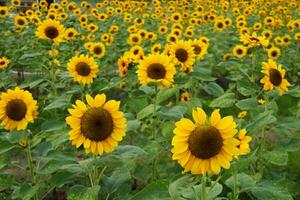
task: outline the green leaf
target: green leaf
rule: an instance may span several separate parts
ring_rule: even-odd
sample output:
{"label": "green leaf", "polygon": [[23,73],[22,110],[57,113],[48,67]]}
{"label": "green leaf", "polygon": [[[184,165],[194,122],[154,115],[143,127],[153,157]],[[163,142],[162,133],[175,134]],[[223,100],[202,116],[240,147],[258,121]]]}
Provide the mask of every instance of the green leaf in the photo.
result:
{"label": "green leaf", "polygon": [[157,104],[160,104],[166,101],[172,97],[173,96],[174,96],[177,90],[176,88],[164,88],[160,90],[159,91],[157,95]]}
{"label": "green leaf", "polygon": [[66,123],[63,121],[59,121],[53,120],[55,121],[45,121],[42,125],[41,127],[43,131],[48,132],[50,132],[60,130],[66,128]]}
{"label": "green leaf", "polygon": [[[256,182],[252,177],[244,173],[238,173],[237,176],[237,181],[238,187],[242,189],[243,190],[247,190],[252,187],[255,186]],[[226,180],[225,183],[227,186],[233,190],[234,186],[234,177],[232,176]]]}
{"label": "green leaf", "polygon": [[[150,115],[154,112],[154,106],[155,105],[151,104],[149,105],[142,110],[137,114],[137,119],[138,119],[140,120],[145,118]],[[156,109],[157,111],[159,108],[159,106],[157,106]]]}
{"label": "green leaf", "polygon": [[187,108],[183,106],[173,106],[175,107],[167,108],[169,107],[164,107],[160,112],[159,110],[159,115],[163,118],[171,120],[180,120],[178,119],[183,118],[183,114],[184,114]]}
{"label": "green leaf", "polygon": [[124,167],[120,167],[113,171],[113,172],[111,176],[109,177],[103,177],[103,187],[105,187],[109,192],[110,193],[115,193],[118,195],[123,195],[128,194],[131,190],[131,176],[129,171],[128,168]]}
{"label": "green leaf", "polygon": [[207,68],[201,68],[203,67],[199,68],[201,67],[197,68],[197,71],[192,72],[188,75],[191,77],[193,77],[199,80],[206,81],[213,81],[217,79],[213,77],[210,75],[212,74],[211,69]]}
{"label": "green leaf", "polygon": [[247,98],[249,99],[244,99],[237,102],[236,105],[240,110],[252,110],[256,108],[258,104],[257,100],[254,98]]}
{"label": "green leaf", "polygon": [[12,194],[12,198],[15,199],[29,200],[33,199],[33,196],[37,193],[40,186],[39,184],[32,186],[28,183],[24,183],[17,187],[16,187]]}
{"label": "green leaf", "polygon": [[134,132],[138,130],[141,124],[142,123],[138,120],[128,120],[127,123],[127,132],[131,132],[130,131]]}
{"label": "green leaf", "polygon": [[15,147],[17,147],[15,145],[10,143],[7,141],[0,141],[0,154],[2,154],[14,148]]}
{"label": "green leaf", "polygon": [[50,182],[57,187],[61,187],[66,184],[68,183],[72,183],[74,180],[74,176],[75,178],[77,174],[72,172],[62,171],[61,172],[57,172],[57,173],[51,176],[51,178]]}
{"label": "green leaf", "polygon": [[192,175],[189,174],[182,176],[176,180],[172,182],[169,186],[169,190],[168,188],[169,193],[173,200],[174,199],[179,200],[183,200],[183,198],[181,198],[182,195],[189,192],[190,188],[191,190],[192,186],[194,186],[197,181]]}
{"label": "green leaf", "polygon": [[95,200],[98,195],[99,191],[100,191],[100,187],[99,185],[92,187],[86,187],[82,185],[76,185],[72,187],[71,187],[67,193],[68,199],[69,200]]}
{"label": "green leaf", "polygon": [[59,109],[66,109],[64,108],[68,107],[70,100],[71,96],[67,96],[63,95],[59,97],[52,101],[52,103],[51,103],[43,109],[45,110],[49,110],[61,108]]}
{"label": "green leaf", "polygon": [[286,188],[285,188],[270,181],[265,181],[261,182],[251,189],[252,194],[258,199],[261,200],[293,200],[293,198],[289,193]]}
{"label": "green leaf", "polygon": [[209,94],[213,96],[218,97],[222,96],[224,93],[224,92],[223,88],[216,83],[214,82],[210,82],[202,88]]}
{"label": "green leaf", "polygon": [[227,93],[217,98],[212,101],[211,100],[210,107],[217,108],[225,108],[233,106],[236,100],[235,99],[235,94],[233,93]]}
{"label": "green leaf", "polygon": [[171,200],[171,199],[167,191],[167,187],[165,183],[161,182],[155,182],[148,185],[142,190],[133,196],[130,200],[142,200],[140,199],[147,200],[152,200],[156,199],[165,200]]}
{"label": "green leaf", "polygon": [[288,161],[288,152],[284,149],[275,149],[271,151],[269,151],[264,153],[263,156],[266,160],[275,165],[280,166],[286,166]]}
{"label": "green leaf", "polygon": [[38,52],[33,52],[35,53],[26,53],[22,55],[19,59],[20,60],[25,60],[29,58],[33,58],[42,56],[42,53]]}
{"label": "green leaf", "polygon": [[258,114],[255,118],[255,121],[251,123],[247,126],[247,130],[251,130],[249,131],[254,132],[255,129],[261,128],[265,126],[266,125],[276,122],[276,117],[272,115],[272,111],[266,111],[263,113]]}
{"label": "green leaf", "polygon": [[249,96],[255,94],[258,90],[259,92],[259,87],[254,83],[247,81],[240,81],[237,86],[237,90],[240,91],[238,92],[245,96]]}

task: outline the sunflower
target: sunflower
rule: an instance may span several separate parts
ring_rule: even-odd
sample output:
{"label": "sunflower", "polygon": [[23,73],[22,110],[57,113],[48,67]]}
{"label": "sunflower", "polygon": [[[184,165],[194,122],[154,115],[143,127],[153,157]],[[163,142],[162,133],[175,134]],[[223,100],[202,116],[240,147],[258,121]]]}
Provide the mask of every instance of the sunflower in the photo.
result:
{"label": "sunflower", "polygon": [[180,100],[186,102],[190,100],[190,96],[188,92],[182,92],[180,96]]}
{"label": "sunflower", "polygon": [[130,51],[131,53],[131,57],[134,61],[138,61],[143,58],[144,54],[144,51],[142,47],[137,45],[132,47],[131,47]]}
{"label": "sunflower", "polygon": [[236,45],[233,49],[232,53],[235,57],[239,58],[243,58],[247,53],[247,47],[246,47],[242,45]]}
{"label": "sunflower", "polygon": [[215,21],[214,25],[214,29],[219,32],[222,32],[226,26],[226,25],[223,19],[219,19]]}
{"label": "sunflower", "polygon": [[250,148],[249,143],[252,139],[250,136],[246,136],[247,131],[245,130],[247,129],[243,129],[239,131],[238,138],[240,141],[240,143],[238,147],[239,151],[239,155],[245,155],[249,153],[250,152]]}
{"label": "sunflower", "polygon": [[7,57],[4,57],[0,58],[0,69],[3,69],[7,67],[9,63],[9,59]]}
{"label": "sunflower", "polygon": [[180,121],[176,122],[174,132],[175,136],[173,137],[172,144],[174,146],[172,150],[173,155],[172,160],[178,160],[178,163],[184,168],[184,172],[191,171],[192,174],[200,174],[211,173],[218,174],[223,166],[227,170],[230,166],[230,161],[232,161],[233,157],[239,155],[238,145],[240,144],[239,140],[233,137],[237,132],[237,125],[234,121],[232,116],[227,116],[222,119],[218,109],[214,110],[211,115],[209,121],[206,114],[202,108],[196,108],[192,114],[195,123],[186,118],[182,118]]}
{"label": "sunflower", "polygon": [[19,0],[11,0],[12,5],[15,6],[20,6],[21,5],[21,1]]}
{"label": "sunflower", "polygon": [[199,40],[194,40],[190,41],[192,46],[194,50],[194,53],[196,57],[196,59],[201,59],[199,60],[203,59],[206,54],[207,54],[208,44],[204,43],[202,40],[198,39]]}
{"label": "sunflower", "polygon": [[161,48],[161,44],[158,43],[154,44],[151,48],[151,53],[159,53]]}
{"label": "sunflower", "polygon": [[69,138],[72,142],[72,144],[78,148],[83,145],[86,153],[90,153],[97,155],[102,155],[105,151],[105,153],[112,152],[117,145],[122,140],[126,133],[126,119],[123,112],[119,111],[120,101],[110,100],[106,102],[106,98],[105,94],[98,94],[94,98],[89,95],[86,95],[87,106],[84,102],[78,100],[73,104],[73,108],[68,109],[70,115],[66,119],[67,124],[73,129],[69,133]]}
{"label": "sunflower", "polygon": [[263,67],[261,72],[264,73],[264,77],[259,81],[264,84],[264,90],[267,91],[271,90],[274,88],[275,88],[279,91],[280,95],[283,95],[284,92],[288,91],[288,88],[286,87],[290,86],[290,84],[285,78],[284,79],[286,70],[282,68],[281,65],[277,65],[272,59],[269,59],[267,63],[266,62],[262,62]]}
{"label": "sunflower", "polygon": [[9,89],[7,90],[9,91],[1,93],[0,98],[0,119],[2,120],[1,125],[7,130],[11,131],[15,129],[19,130],[23,130],[26,129],[29,122],[33,122],[37,114],[37,103],[33,98],[31,93],[17,87],[13,90]]}
{"label": "sunflower", "polygon": [[142,37],[137,33],[133,33],[129,35],[128,40],[128,44],[132,46],[135,45],[139,45],[142,41]]}
{"label": "sunflower", "polygon": [[260,46],[264,46],[264,47],[268,46],[269,42],[264,36],[258,36],[255,31],[252,35],[247,34],[243,34],[240,36],[240,40],[245,44],[243,45],[248,45],[249,47]]}
{"label": "sunflower", "polygon": [[8,14],[9,8],[6,6],[0,6],[0,18],[6,18],[4,17],[8,16]]}
{"label": "sunflower", "polygon": [[172,85],[173,81],[173,76],[175,75],[176,71],[175,67],[174,66],[168,56],[163,54],[151,54],[147,56],[142,60],[140,60],[139,65],[137,71],[138,78],[140,82],[142,85],[146,85],[150,82],[156,82],[160,83],[161,86],[165,86],[169,87]]}
{"label": "sunflower", "polygon": [[46,19],[39,25],[37,30],[36,32],[36,36],[41,39],[49,39],[53,41],[53,42],[57,44],[61,42],[63,40],[64,36],[65,29],[64,29],[63,25],[61,25],[59,21],[54,20],[50,19]]}
{"label": "sunflower", "polygon": [[74,81],[84,84],[89,84],[93,82],[93,78],[97,77],[98,67],[95,61],[92,57],[81,55],[78,56],[76,56],[70,59],[67,65],[69,73],[74,79]]}
{"label": "sunflower", "polygon": [[271,48],[267,50],[268,56],[270,59],[276,60],[280,55],[280,49],[276,47],[271,47]]}
{"label": "sunflower", "polygon": [[170,55],[173,60],[173,61],[175,64],[176,65],[180,65],[182,70],[184,71],[187,69],[191,68],[195,61],[194,56],[195,58],[194,50],[190,42],[180,40],[180,41],[177,42],[173,44],[172,45],[170,52]]}
{"label": "sunflower", "polygon": [[15,15],[14,20],[15,27],[16,26],[20,28],[24,28],[27,24],[28,23],[26,17],[18,15]]}
{"label": "sunflower", "polygon": [[90,49],[91,54],[95,57],[100,58],[102,58],[105,54],[105,48],[104,44],[100,42],[95,42],[97,43],[93,43],[91,48]]}
{"label": "sunflower", "polygon": [[72,28],[68,28],[68,30],[67,28],[64,35],[66,40],[70,41],[74,39],[78,34],[79,33],[75,30],[77,29]]}

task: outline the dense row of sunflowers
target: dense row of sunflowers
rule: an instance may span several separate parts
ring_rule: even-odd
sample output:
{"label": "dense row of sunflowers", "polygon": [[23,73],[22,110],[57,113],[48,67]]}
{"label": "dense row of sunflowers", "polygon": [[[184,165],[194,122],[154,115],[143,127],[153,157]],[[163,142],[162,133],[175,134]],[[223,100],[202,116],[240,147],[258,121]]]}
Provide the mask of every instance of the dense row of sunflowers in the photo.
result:
{"label": "dense row of sunflowers", "polygon": [[[227,1],[206,1],[202,0],[186,1],[130,1],[76,2],[64,0],[49,5],[45,0],[32,4],[31,9],[21,10],[21,0],[12,0],[8,6],[0,6],[0,46],[0,65],[1,75],[0,116],[3,134],[1,138],[1,160],[8,162],[1,167],[4,173],[0,180],[7,179],[7,184],[3,184],[3,194],[15,199],[48,199],[53,195],[69,199],[213,199],[291,199],[300,195],[293,190],[274,183],[270,181],[277,176],[265,172],[277,166],[286,166],[290,154],[299,152],[299,103],[300,91],[299,87],[300,5],[298,0],[286,2],[281,0]],[[11,171],[17,167],[30,174],[31,182],[23,184],[19,181],[28,177],[11,179]],[[28,169],[12,163],[19,156],[26,152]],[[282,180],[288,180],[292,188],[300,183],[283,176]],[[18,74],[17,80],[13,81],[10,74]]]}

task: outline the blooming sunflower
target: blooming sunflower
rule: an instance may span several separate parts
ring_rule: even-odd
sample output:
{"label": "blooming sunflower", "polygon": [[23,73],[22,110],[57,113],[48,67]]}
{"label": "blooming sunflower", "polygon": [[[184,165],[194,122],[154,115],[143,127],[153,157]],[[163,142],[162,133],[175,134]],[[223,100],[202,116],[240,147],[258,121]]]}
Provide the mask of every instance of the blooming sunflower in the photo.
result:
{"label": "blooming sunflower", "polygon": [[173,44],[172,45],[170,51],[170,55],[173,60],[173,61],[175,64],[176,65],[180,65],[183,71],[184,71],[187,69],[191,68],[195,61],[194,56],[195,58],[194,50],[190,42],[179,40],[181,41],[178,41]]}
{"label": "blooming sunflower", "polygon": [[14,20],[15,27],[16,26],[20,28],[24,28],[27,24],[28,23],[26,17],[18,15],[15,15]]}
{"label": "blooming sunflower", "polygon": [[284,78],[285,76],[285,69],[283,69],[281,65],[277,65],[272,59],[269,59],[267,63],[266,62],[262,62],[263,67],[261,72],[264,73],[264,77],[259,81],[264,84],[264,90],[267,91],[271,90],[274,88],[275,88],[279,91],[280,95],[281,95],[289,89],[286,87],[290,86],[290,83]]}
{"label": "blooming sunflower", "polygon": [[100,58],[102,58],[105,54],[105,48],[104,44],[100,42],[95,42],[97,43],[93,43],[91,48],[90,49],[91,54],[95,57]]}
{"label": "blooming sunflower", "polygon": [[4,57],[0,58],[0,69],[3,69],[7,67],[9,63],[9,59],[7,57]]}
{"label": "blooming sunflower", "polygon": [[233,49],[233,50],[232,54],[236,57],[239,58],[243,58],[247,53],[247,47],[246,47],[242,45],[236,45]]}
{"label": "blooming sunflower", "polygon": [[192,113],[195,123],[186,118],[182,118],[180,121],[176,122],[174,132],[175,136],[173,137],[172,144],[174,146],[172,150],[173,155],[172,160],[178,160],[178,163],[184,168],[184,172],[191,171],[192,174],[200,174],[211,173],[218,174],[223,166],[227,170],[230,166],[230,162],[234,157],[239,155],[238,145],[240,144],[239,140],[233,137],[237,133],[236,124],[231,116],[227,116],[222,119],[218,109],[214,110],[211,115],[208,121],[207,116],[202,108],[196,108]]}
{"label": "blooming sunflower", "polygon": [[41,39],[49,39],[53,41],[53,42],[57,44],[61,42],[63,40],[65,31],[63,25],[61,25],[59,21],[54,20],[50,19],[46,19],[39,25],[37,30],[36,32],[36,36]]}
{"label": "blooming sunflower", "polygon": [[19,130],[23,130],[26,129],[29,122],[33,122],[37,114],[37,103],[33,98],[31,93],[17,87],[13,90],[9,89],[7,90],[9,91],[1,93],[0,98],[0,119],[2,120],[1,125],[7,130],[11,131],[15,129]]}
{"label": "blooming sunflower", "polygon": [[208,44],[204,43],[199,39],[197,40],[193,40],[192,39],[191,44],[194,50],[194,53],[196,57],[196,59],[200,59],[200,60],[204,58],[205,55],[207,54]]}
{"label": "blooming sunflower", "polygon": [[147,56],[142,60],[140,60],[139,65],[137,71],[138,78],[141,84],[144,85],[148,84],[150,82],[159,82],[161,86],[166,86],[168,87],[172,85],[173,81],[173,76],[175,75],[176,71],[175,67],[174,66],[170,60],[169,57],[163,54],[151,54]]}
{"label": "blooming sunflower", "polygon": [[90,95],[86,95],[86,99],[88,106],[83,102],[79,100],[76,101],[72,108],[68,109],[70,115],[66,119],[67,124],[73,129],[69,133],[69,138],[72,142],[72,144],[78,148],[83,145],[86,153],[92,152],[90,153],[101,155],[105,152],[107,153],[113,151],[114,149],[123,138],[126,133],[126,119],[124,116],[123,112],[119,111],[120,101],[110,100],[106,102],[106,98],[105,94],[97,94],[93,99]]}
{"label": "blooming sunflower", "polygon": [[4,17],[8,16],[8,14],[9,8],[6,6],[0,6],[0,18],[4,18]]}
{"label": "blooming sunflower", "polygon": [[279,48],[275,47],[270,47],[272,48],[268,49],[267,54],[268,52],[268,57],[271,59],[275,60],[280,56],[280,52],[281,52]]}
{"label": "blooming sunflower", "polygon": [[247,131],[245,130],[247,129],[243,129],[239,131],[238,138],[240,141],[240,145],[238,147],[239,151],[239,155],[245,155],[249,153],[250,152],[250,148],[249,143],[252,139],[250,136],[246,136]]}
{"label": "blooming sunflower", "polygon": [[66,29],[65,33],[64,36],[65,34],[65,39],[69,41],[73,40],[78,34],[79,33],[75,30],[77,29],[71,28],[67,28],[69,29]]}
{"label": "blooming sunflower", "polygon": [[134,45],[138,45],[141,44],[142,41],[142,37],[137,33],[133,33],[129,35],[128,40],[128,44],[132,46]]}
{"label": "blooming sunflower", "polygon": [[246,34],[248,33],[242,34],[241,33],[240,39],[244,44],[250,46],[248,47],[260,46],[261,46],[261,45],[265,47],[268,46],[269,42],[264,36],[258,36],[255,31],[254,33],[251,34],[253,35]]}
{"label": "blooming sunflower", "polygon": [[67,65],[70,74],[74,79],[75,81],[84,84],[89,84],[93,82],[93,78],[97,77],[98,67],[95,61],[92,57],[81,55],[78,56],[76,56],[70,59]]}

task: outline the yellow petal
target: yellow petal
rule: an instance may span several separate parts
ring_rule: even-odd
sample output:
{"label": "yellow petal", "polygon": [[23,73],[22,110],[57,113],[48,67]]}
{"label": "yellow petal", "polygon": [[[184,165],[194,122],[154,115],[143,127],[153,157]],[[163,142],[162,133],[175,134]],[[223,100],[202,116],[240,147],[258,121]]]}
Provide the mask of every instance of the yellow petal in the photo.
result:
{"label": "yellow petal", "polygon": [[202,108],[197,108],[195,111],[194,109],[192,113],[194,121],[198,124],[201,125],[205,124],[206,120],[206,116],[207,118],[206,114]]}

